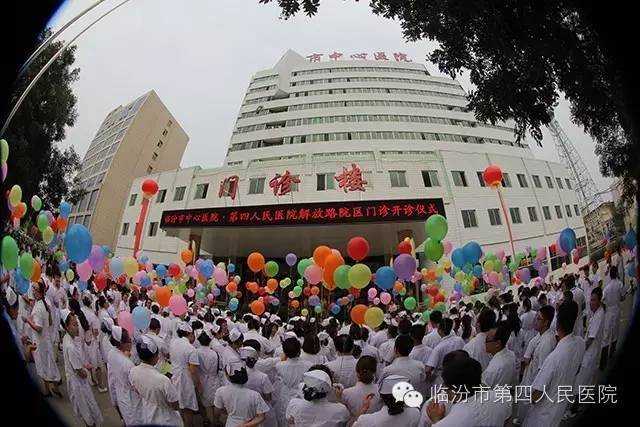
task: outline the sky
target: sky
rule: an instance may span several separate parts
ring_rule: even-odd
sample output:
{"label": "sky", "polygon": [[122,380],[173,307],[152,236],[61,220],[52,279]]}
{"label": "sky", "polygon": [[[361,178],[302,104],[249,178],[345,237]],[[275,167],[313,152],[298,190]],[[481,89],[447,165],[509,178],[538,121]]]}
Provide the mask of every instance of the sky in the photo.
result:
{"label": "sky", "polygon": [[[313,19],[302,15],[286,20],[281,19],[277,4],[260,5],[257,0],[132,0],[102,20],[78,39],[75,66],[80,68],[80,79],[72,86],[77,98],[78,119],[73,127],[67,129],[64,145],[73,145],[82,158],[105,116],[116,107],[128,103],[153,88],[191,138],[180,166],[214,167],[222,165],[240,105],[251,77],[255,72],[272,67],[288,48],[301,54],[343,52],[347,58],[351,53],[385,51],[389,57],[394,52],[404,52],[415,62],[424,63],[432,75],[442,75],[433,64],[426,62],[426,55],[436,47],[436,43],[424,41],[407,43],[403,40],[399,22],[372,15],[367,1],[341,0],[322,0],[319,12]],[[603,191],[613,181],[600,175],[593,140],[571,121],[568,103],[562,99],[555,112],[558,120],[591,172],[597,187]],[[56,30],[96,0],[68,0],[51,19],[49,24]],[[121,0],[107,0],[64,32],[62,39],[69,40],[103,12],[118,4]],[[529,141],[535,156],[543,160],[558,161],[553,141],[545,128],[542,149]],[[473,89],[465,74],[457,78],[466,90]]]}

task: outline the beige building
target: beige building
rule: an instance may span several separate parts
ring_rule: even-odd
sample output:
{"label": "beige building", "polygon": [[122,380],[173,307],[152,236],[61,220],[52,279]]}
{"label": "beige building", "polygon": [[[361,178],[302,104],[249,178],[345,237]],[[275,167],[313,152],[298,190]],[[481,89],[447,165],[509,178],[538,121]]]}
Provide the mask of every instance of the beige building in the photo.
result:
{"label": "beige building", "polygon": [[[624,227],[625,231],[631,229],[631,228],[636,229],[637,223],[638,217],[637,219],[638,209],[637,203],[634,197],[632,204],[622,207]],[[620,206],[622,202],[622,179],[618,179],[611,185],[610,189],[613,201],[616,206]]]}
{"label": "beige building", "polygon": [[83,160],[79,174],[82,186],[86,193],[79,203],[74,206],[68,224],[81,223],[90,229],[95,243],[115,248],[124,206],[140,205],[142,199],[140,195],[129,195],[132,181],[138,177],[178,168],[187,144],[189,137],[155,92],[151,90],[128,104],[116,108],[107,115],[95,136]]}
{"label": "beige building", "polygon": [[616,207],[614,202],[609,201],[603,203],[595,209],[584,216],[584,221],[586,228],[586,232],[590,242],[592,242],[592,249],[603,247],[605,238],[612,238],[622,236],[625,228],[621,218],[616,217]]}

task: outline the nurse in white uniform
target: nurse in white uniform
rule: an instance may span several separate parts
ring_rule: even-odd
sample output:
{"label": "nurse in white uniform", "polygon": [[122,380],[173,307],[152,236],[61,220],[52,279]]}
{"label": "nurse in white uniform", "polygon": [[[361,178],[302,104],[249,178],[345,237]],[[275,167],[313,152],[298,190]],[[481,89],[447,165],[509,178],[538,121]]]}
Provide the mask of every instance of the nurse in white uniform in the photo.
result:
{"label": "nurse in white uniform", "polygon": [[407,377],[414,388],[422,394],[423,398],[430,391],[426,381],[425,366],[423,362],[411,359],[409,355],[413,347],[413,339],[406,335],[399,335],[395,341],[395,357],[392,363],[383,369],[382,378],[392,375],[397,375]]}
{"label": "nurse in white uniform", "polygon": [[608,357],[612,357],[618,340],[620,319],[620,303],[623,298],[623,287],[622,282],[618,279],[619,273],[616,266],[612,265],[609,272],[611,280],[604,286],[602,302],[606,308],[605,313],[604,330],[603,347],[609,351]]}
{"label": "nurse in white uniform", "polygon": [[181,321],[178,325],[175,336],[170,343],[170,356],[172,367],[172,382],[178,392],[180,411],[186,427],[192,426],[194,413],[198,412],[198,403],[196,394],[196,390],[199,385],[199,357],[193,344],[194,338],[191,326],[187,323]]}
{"label": "nurse in white uniform", "polygon": [[108,356],[108,383],[112,402],[115,406],[126,426],[142,424],[142,412],[140,396],[133,388],[129,379],[129,374],[134,365],[128,356],[130,353],[132,343],[128,331],[118,326],[113,326],[111,333],[111,343],[113,347]]}
{"label": "nurse in white uniform", "polygon": [[377,369],[378,364],[374,358],[370,356],[363,356],[358,359],[356,366],[356,372],[358,380],[355,386],[345,389],[341,394],[340,400],[347,408],[352,416],[359,416],[365,398],[370,395],[374,396],[368,404],[368,410],[363,413],[371,413],[376,412],[381,409],[382,403],[378,394],[378,387],[375,382]]}
{"label": "nurse in white uniform", "polygon": [[447,354],[453,351],[462,349],[464,347],[465,343],[463,339],[452,333],[453,321],[448,318],[443,318],[439,325],[437,332],[441,338],[440,342],[434,348],[426,365],[427,379],[438,385],[440,381],[440,372],[442,368],[442,361]]}
{"label": "nurse in white uniform", "polygon": [[338,335],[334,340],[334,344],[336,348],[337,355],[336,359],[325,364],[333,373],[334,382],[341,384],[345,389],[354,386],[357,381],[355,367],[358,360],[352,356],[354,344],[353,339],[348,335]]}
{"label": "nurse in white uniform", "polygon": [[100,349],[100,344],[99,340],[100,334],[100,323],[94,311],[91,309],[92,303],[91,297],[88,295],[83,296],[83,304],[81,310],[90,326],[89,331],[85,331],[85,350],[88,362],[92,367],[91,373],[93,382],[97,383],[98,389],[101,393],[108,391],[103,383],[102,367],[104,363]]}
{"label": "nurse in white uniform", "polygon": [[226,417],[225,427],[237,427],[241,426],[246,427],[261,426],[265,419],[265,415],[271,410],[259,393],[246,387],[248,376],[245,366],[241,361],[232,361],[225,368],[228,385],[223,386],[216,392],[214,404],[215,406],[216,418]]}
{"label": "nurse in white uniform", "polygon": [[276,377],[274,384],[275,396],[274,408],[276,413],[277,424],[280,426],[286,426],[285,412],[290,400],[296,396],[299,388],[299,384],[303,381],[303,374],[312,366],[311,362],[300,360],[301,347],[300,342],[295,338],[286,338],[283,343],[282,346],[286,360],[279,362],[275,365]]}
{"label": "nurse in white uniform", "polygon": [[213,424],[214,400],[216,391],[222,384],[222,363],[220,355],[214,350],[210,346],[212,338],[207,330],[205,329],[199,331],[197,341],[201,344],[196,351],[199,360],[198,371],[200,388],[197,390],[200,401],[205,410],[206,417],[212,425]]}
{"label": "nurse in white uniform", "polygon": [[347,408],[341,403],[328,402],[328,396],[332,388],[332,383],[331,379],[327,373],[321,370],[312,370],[303,374],[303,394],[304,398],[295,398],[290,401],[287,407],[286,414],[286,418],[289,426],[300,427],[339,427],[344,426],[351,416]]}
{"label": "nurse in white uniform", "polygon": [[469,355],[471,357],[476,360],[481,364],[482,370],[485,370],[491,360],[492,355],[486,351],[486,335],[494,326],[496,319],[495,312],[489,309],[484,309],[478,317],[478,328],[480,332],[467,343],[463,348]]}
{"label": "nurse in white uniform", "polygon": [[419,409],[407,407],[403,401],[397,401],[393,395],[393,386],[400,382],[406,382],[410,379],[397,375],[391,375],[382,379],[379,389],[379,394],[384,405],[379,411],[372,413],[367,413],[369,400],[368,398],[362,408],[363,414],[359,416],[352,427],[388,427],[392,426],[415,427],[419,426],[420,416]]}

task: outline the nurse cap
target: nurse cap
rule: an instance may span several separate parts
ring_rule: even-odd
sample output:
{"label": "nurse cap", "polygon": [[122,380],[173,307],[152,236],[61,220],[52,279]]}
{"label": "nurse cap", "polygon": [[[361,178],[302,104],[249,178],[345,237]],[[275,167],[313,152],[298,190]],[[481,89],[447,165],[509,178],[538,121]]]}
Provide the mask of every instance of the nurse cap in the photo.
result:
{"label": "nurse cap", "polygon": [[114,325],[114,322],[112,318],[111,318],[107,315],[103,315],[101,319],[101,323],[110,331],[111,331]]}
{"label": "nurse cap", "polygon": [[178,325],[177,329],[187,333],[192,333],[193,331],[192,327],[186,322],[180,322]]}
{"label": "nurse cap", "polygon": [[241,371],[244,367],[245,369],[245,365],[242,361],[233,360],[228,363],[225,368],[225,373],[226,371],[227,375],[232,376],[237,372]]}
{"label": "nurse cap", "polygon": [[219,332],[220,330],[220,326],[216,323],[205,323],[205,326],[204,324],[203,329],[213,333],[215,334]]}
{"label": "nurse cap", "polygon": [[303,381],[305,385],[316,390],[317,391],[326,393],[330,391],[332,386],[330,377],[327,373],[321,370],[311,370],[303,374]]}
{"label": "nurse cap", "polygon": [[69,291],[70,295],[73,295],[77,291],[79,294],[79,290],[77,285],[73,284],[71,285],[70,286]]}
{"label": "nurse cap", "polygon": [[324,319],[321,323],[322,326],[325,327],[329,325],[330,320],[331,319],[328,318]]}
{"label": "nurse cap", "polygon": [[109,306],[107,310],[107,312],[112,319],[116,318],[116,313],[114,308],[112,307],[114,306]]}
{"label": "nurse cap", "polygon": [[142,335],[136,339],[136,345],[151,352],[151,353],[156,354],[158,351],[158,347],[154,340],[148,336],[143,334],[144,335]]}
{"label": "nurse cap", "polygon": [[297,339],[297,335],[295,333],[291,332],[285,332],[283,336],[284,341],[285,340],[291,338]]}
{"label": "nurse cap", "polygon": [[10,287],[7,287],[6,294],[6,298],[9,305],[12,306],[16,304],[17,300],[17,295],[14,290]]}
{"label": "nurse cap", "polygon": [[254,359],[258,359],[258,354],[257,352],[254,348],[247,346],[239,348],[239,354],[242,360],[245,360],[249,358]]}
{"label": "nurse cap", "polygon": [[122,339],[122,333],[123,329],[119,326],[115,325],[112,327],[111,334],[112,338],[116,341],[120,343]]}
{"label": "nurse cap", "polygon": [[205,335],[210,338],[212,338],[211,334],[209,333],[208,328],[202,328],[198,334],[198,338],[203,335]]}
{"label": "nurse cap", "polygon": [[242,334],[236,327],[229,332],[229,336],[228,337],[230,342],[235,342],[242,337]]}
{"label": "nurse cap", "polygon": [[394,385],[400,382],[409,382],[408,378],[404,376],[392,374],[387,376],[382,379],[379,388],[379,394],[392,394],[393,389]]}
{"label": "nurse cap", "polygon": [[330,337],[328,333],[323,331],[321,332],[319,332],[317,336],[319,340],[329,339],[328,338]]}
{"label": "nurse cap", "polygon": [[215,316],[219,316],[221,313],[219,309],[218,308],[214,308],[212,311],[212,312]]}
{"label": "nurse cap", "polygon": [[63,325],[64,323],[65,325],[68,317],[71,313],[71,311],[67,309],[60,309],[60,314]]}

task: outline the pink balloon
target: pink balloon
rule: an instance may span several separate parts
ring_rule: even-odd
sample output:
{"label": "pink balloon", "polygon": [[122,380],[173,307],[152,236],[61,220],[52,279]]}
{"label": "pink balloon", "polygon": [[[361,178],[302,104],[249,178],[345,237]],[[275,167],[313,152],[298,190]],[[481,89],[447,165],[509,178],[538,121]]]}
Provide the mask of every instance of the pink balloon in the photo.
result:
{"label": "pink balloon", "polygon": [[145,265],[145,271],[150,272],[154,270],[153,265],[151,261],[147,261],[147,263]]}
{"label": "pink balloon", "polygon": [[216,268],[214,272],[214,279],[218,286],[226,286],[228,282],[228,277],[226,271],[220,268]]}
{"label": "pink balloon", "polygon": [[447,240],[443,242],[444,249],[445,255],[449,255],[453,248],[452,242]]}
{"label": "pink balloon", "polygon": [[190,277],[194,279],[198,279],[199,277],[199,272],[196,268],[192,268],[191,272]]}
{"label": "pink balloon", "polygon": [[117,324],[128,332],[131,338],[133,338],[133,333],[134,327],[132,314],[127,311],[121,311],[117,317]]}
{"label": "pink balloon", "polygon": [[187,290],[186,294],[191,298],[195,295],[195,293],[194,289],[191,288]]}
{"label": "pink balloon", "polygon": [[497,259],[500,260],[504,259],[505,255],[505,251],[501,249],[497,251],[496,254],[495,253]]}
{"label": "pink balloon", "polygon": [[499,282],[498,275],[495,271],[491,271],[488,275],[488,282],[493,285],[496,286]]}
{"label": "pink balloon", "polygon": [[97,245],[93,245],[89,256],[87,260],[91,267],[94,272],[101,272],[104,266],[105,260],[104,252],[101,246]]}
{"label": "pink balloon", "polygon": [[85,261],[81,263],[76,265],[76,271],[78,274],[79,279],[83,281],[86,281],[91,277],[92,273],[92,269],[91,264],[87,261],[89,260],[85,260]]}
{"label": "pink balloon", "polygon": [[376,305],[380,304],[380,298],[377,297],[373,299],[373,303]]}
{"label": "pink balloon", "polygon": [[305,270],[304,275],[306,279],[309,283],[313,285],[317,284],[321,281],[323,272],[322,268],[317,265],[313,264],[314,265],[311,265]]}
{"label": "pink balloon", "polygon": [[377,290],[374,288],[370,288],[368,291],[368,295],[369,299],[372,299],[376,297],[377,295]]}
{"label": "pink balloon", "polygon": [[187,265],[185,268],[185,272],[187,275],[187,276],[191,277],[192,269],[193,271],[193,266],[191,265]]}
{"label": "pink balloon", "polygon": [[383,304],[388,305],[391,301],[392,298],[390,293],[384,292],[380,294],[380,300]]}
{"label": "pink balloon", "polygon": [[133,283],[137,285],[140,285],[142,280],[142,277],[146,274],[142,271],[137,271],[139,272],[136,272],[133,278]]}
{"label": "pink balloon", "polygon": [[168,306],[172,313],[176,316],[181,316],[187,312],[187,303],[183,296],[179,295],[174,295],[170,298]]}
{"label": "pink balloon", "polygon": [[213,294],[209,293],[207,296],[207,297],[209,301],[213,301],[214,299],[214,298]]}

